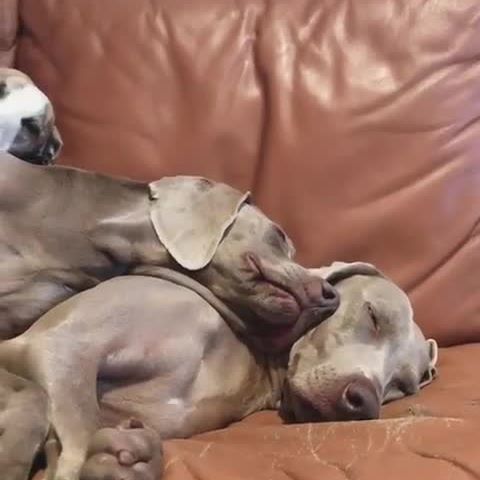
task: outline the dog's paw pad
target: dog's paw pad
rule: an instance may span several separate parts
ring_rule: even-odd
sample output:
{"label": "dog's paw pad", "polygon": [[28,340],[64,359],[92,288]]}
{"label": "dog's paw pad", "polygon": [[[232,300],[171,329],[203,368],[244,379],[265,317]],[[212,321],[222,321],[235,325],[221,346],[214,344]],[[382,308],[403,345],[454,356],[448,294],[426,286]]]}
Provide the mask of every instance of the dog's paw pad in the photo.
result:
{"label": "dog's paw pad", "polygon": [[131,419],[115,428],[105,428],[98,430],[91,440],[87,459],[81,471],[80,480],[157,480],[162,472],[163,458],[160,437],[152,430],[145,427],[139,420]]}

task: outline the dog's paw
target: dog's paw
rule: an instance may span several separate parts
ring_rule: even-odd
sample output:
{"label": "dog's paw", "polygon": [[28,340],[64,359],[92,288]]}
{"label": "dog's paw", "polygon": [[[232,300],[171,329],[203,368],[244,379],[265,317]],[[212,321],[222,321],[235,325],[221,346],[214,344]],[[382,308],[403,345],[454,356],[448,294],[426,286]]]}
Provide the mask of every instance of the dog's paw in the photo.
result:
{"label": "dog's paw", "polygon": [[105,428],[98,430],[92,439],[86,461],[81,471],[80,480],[159,480],[163,467],[163,456],[160,438],[157,433],[146,427],[140,422],[136,420],[129,420],[114,428]]}

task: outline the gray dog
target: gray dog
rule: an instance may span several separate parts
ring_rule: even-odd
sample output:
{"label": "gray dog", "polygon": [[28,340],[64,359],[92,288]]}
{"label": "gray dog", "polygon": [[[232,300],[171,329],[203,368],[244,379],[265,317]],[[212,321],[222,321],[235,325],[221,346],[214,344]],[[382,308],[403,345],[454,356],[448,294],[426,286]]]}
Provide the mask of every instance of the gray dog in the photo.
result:
{"label": "gray dog", "polygon": [[[338,307],[338,297],[334,289],[324,281],[293,261],[294,248],[284,231],[248,202],[249,196],[221,183],[216,183],[200,177],[167,177],[149,184],[113,178],[72,168],[34,166],[5,154],[0,161],[0,339],[11,338],[23,332],[40,316],[65,299],[114,276],[133,273],[161,277],[161,266],[179,270],[196,279],[225,303],[238,316],[230,315],[231,327],[238,333],[262,337],[275,330],[275,337],[260,340],[266,348],[288,348],[302,332],[329,316]],[[245,325],[241,319],[249,319],[249,325]]]}
{"label": "gray dog", "polygon": [[41,90],[37,88],[29,77],[18,70],[6,68],[0,68],[0,151],[10,153],[21,159],[34,164],[53,164],[60,152],[63,143],[55,124],[54,110],[48,98]]}
{"label": "gray dog", "polygon": [[[11,472],[8,480],[24,480],[29,470],[33,452],[40,448],[50,426],[61,446],[61,453],[56,463],[51,441],[47,449],[50,453],[49,480],[155,480],[162,471],[160,438],[184,437],[222,427],[255,411],[278,408],[285,419],[298,422],[377,419],[381,403],[415,393],[434,378],[437,355],[436,342],[425,339],[414,320],[408,297],[371,265],[334,263],[330,268],[314,271],[314,275],[325,275],[338,289],[342,301],[336,313],[298,340],[288,353],[281,355],[265,354],[239,340],[215,308],[220,300],[205,296],[202,286],[186,278],[189,288],[159,279],[138,276],[112,279],[61,304],[42,317],[24,335],[0,344],[0,363],[12,372],[34,383],[19,390],[32,403],[23,411],[6,412],[0,447],[4,457],[1,472]],[[20,441],[17,432],[18,426],[33,435]],[[45,395],[35,384],[41,386],[49,401],[46,414]],[[12,376],[9,384],[19,380]]]}

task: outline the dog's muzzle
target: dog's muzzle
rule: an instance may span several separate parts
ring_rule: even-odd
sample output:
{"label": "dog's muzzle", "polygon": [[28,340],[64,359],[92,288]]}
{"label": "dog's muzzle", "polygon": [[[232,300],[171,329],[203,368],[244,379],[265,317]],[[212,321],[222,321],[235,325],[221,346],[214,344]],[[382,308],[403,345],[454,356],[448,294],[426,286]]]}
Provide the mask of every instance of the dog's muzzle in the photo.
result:
{"label": "dog's muzzle", "polygon": [[61,150],[63,143],[56,128],[54,128],[48,137],[45,142],[29,150],[21,149],[16,148],[15,143],[9,148],[8,153],[9,153],[29,163],[37,165],[53,165],[55,162]]}

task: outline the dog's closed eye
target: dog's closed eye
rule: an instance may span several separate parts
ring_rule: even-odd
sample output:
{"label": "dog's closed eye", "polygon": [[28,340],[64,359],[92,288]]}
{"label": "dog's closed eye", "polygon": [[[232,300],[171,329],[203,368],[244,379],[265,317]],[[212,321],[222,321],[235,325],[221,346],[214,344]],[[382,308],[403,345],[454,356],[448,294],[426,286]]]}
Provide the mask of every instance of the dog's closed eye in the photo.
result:
{"label": "dog's closed eye", "polygon": [[275,231],[275,232],[280,238],[283,242],[287,242],[287,238],[285,233],[280,227],[276,226],[274,227]]}
{"label": "dog's closed eye", "polygon": [[379,332],[380,328],[380,325],[379,316],[370,302],[367,302],[367,308],[368,314],[372,324],[375,331],[375,332]]}
{"label": "dog's closed eye", "polygon": [[290,250],[290,243],[286,234],[281,228],[276,225],[273,225],[266,234],[266,241],[272,246],[277,249],[287,252]]}

